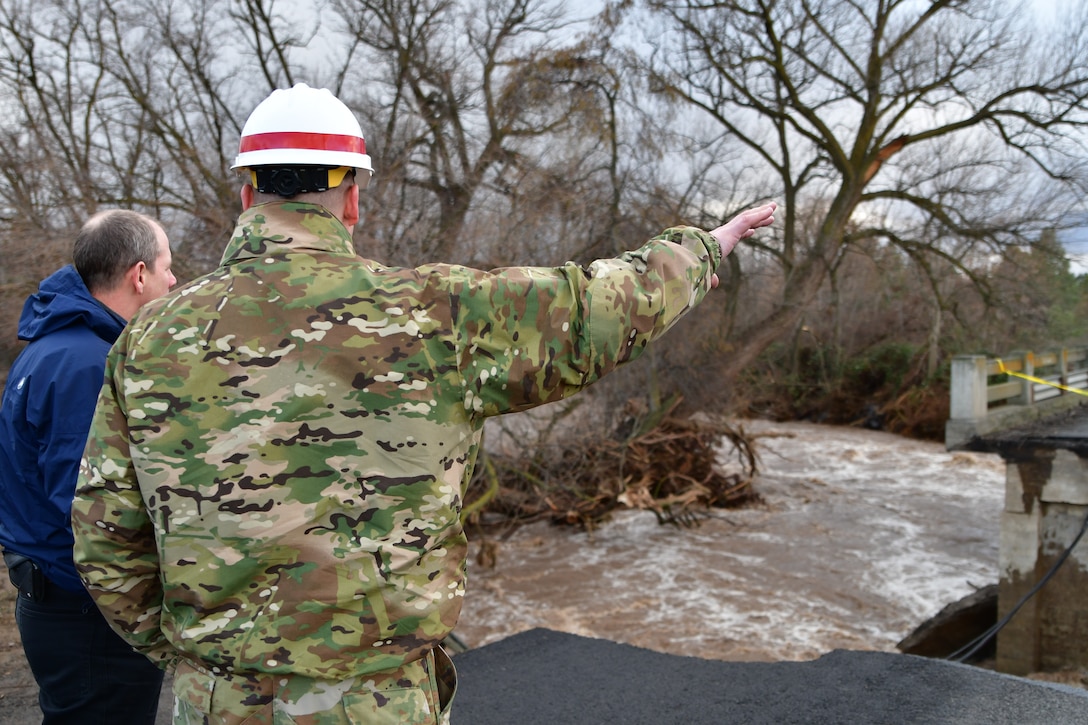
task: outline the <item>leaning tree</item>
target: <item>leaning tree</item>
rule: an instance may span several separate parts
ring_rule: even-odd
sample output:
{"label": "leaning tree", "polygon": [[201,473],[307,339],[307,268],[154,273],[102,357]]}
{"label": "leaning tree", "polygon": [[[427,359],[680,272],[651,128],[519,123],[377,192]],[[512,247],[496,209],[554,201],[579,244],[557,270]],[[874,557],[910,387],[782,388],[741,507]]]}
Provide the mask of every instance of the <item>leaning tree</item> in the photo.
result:
{"label": "leaning tree", "polygon": [[[632,38],[630,57],[653,97],[696,113],[707,145],[740,149],[735,166],[751,201],[765,195],[782,203],[780,233],[751,240],[747,259],[777,267],[781,285],[775,302],[736,333],[722,378],[732,379],[772,344],[803,323],[806,307],[834,273],[845,253],[862,240],[892,245],[914,260],[935,297],[934,325],[940,325],[942,269],[970,276],[981,248],[995,252],[1036,239],[1040,230],[1058,225],[1085,188],[1085,100],[1088,95],[1088,4],[1078,3],[1069,17],[1042,32],[1024,6],[998,0],[748,0],[717,2],[684,0],[622,1],[608,7],[609,30],[621,43]],[[701,201],[703,217],[726,216],[712,197]],[[616,32],[630,24],[639,32]]]}

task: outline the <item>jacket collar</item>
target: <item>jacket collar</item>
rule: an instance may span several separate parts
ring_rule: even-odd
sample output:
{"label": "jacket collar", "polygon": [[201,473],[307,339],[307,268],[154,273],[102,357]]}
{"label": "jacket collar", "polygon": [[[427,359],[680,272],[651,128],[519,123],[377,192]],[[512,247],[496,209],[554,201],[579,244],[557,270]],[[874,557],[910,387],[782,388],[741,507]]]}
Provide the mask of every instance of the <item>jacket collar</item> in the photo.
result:
{"label": "jacket collar", "polygon": [[301,202],[277,201],[252,206],[240,215],[234,232],[224,251],[221,266],[272,254],[283,254],[293,252],[317,252],[355,257],[355,252],[350,234],[345,226],[325,207],[315,204]]}

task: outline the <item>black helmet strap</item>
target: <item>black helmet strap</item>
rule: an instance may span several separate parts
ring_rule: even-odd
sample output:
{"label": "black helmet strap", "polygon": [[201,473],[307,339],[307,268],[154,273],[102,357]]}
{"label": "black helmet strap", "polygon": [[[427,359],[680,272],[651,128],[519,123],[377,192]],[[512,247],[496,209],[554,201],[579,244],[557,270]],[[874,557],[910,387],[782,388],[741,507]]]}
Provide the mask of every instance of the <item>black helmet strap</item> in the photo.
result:
{"label": "black helmet strap", "polygon": [[341,167],[315,166],[287,166],[283,167],[258,167],[251,169],[254,175],[254,186],[258,192],[274,194],[286,198],[290,198],[302,193],[323,192],[340,183],[330,185],[329,172]]}

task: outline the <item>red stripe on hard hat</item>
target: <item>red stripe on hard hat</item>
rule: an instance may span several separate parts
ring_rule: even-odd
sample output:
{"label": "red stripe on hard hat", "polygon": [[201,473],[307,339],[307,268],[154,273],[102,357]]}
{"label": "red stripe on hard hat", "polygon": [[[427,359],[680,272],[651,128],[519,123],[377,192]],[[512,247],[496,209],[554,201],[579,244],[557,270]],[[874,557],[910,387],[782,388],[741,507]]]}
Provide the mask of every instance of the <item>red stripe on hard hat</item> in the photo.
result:
{"label": "red stripe on hard hat", "polygon": [[335,151],[366,154],[364,138],[346,135],[303,132],[270,132],[243,136],[240,143],[240,153],[267,150],[291,149]]}

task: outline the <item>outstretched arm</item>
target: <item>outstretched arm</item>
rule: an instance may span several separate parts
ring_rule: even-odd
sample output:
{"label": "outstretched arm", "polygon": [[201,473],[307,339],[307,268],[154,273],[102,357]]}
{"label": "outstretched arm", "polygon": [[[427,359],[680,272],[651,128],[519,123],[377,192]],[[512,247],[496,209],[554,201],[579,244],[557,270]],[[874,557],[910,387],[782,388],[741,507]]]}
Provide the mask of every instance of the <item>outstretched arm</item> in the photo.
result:
{"label": "outstretched arm", "polygon": [[568,397],[639,354],[701,300],[719,280],[712,272],[740,240],[773,223],[774,203],[743,212],[712,232],[687,226],[669,228],[635,250],[582,267],[571,263],[556,268],[508,268],[486,272],[445,266],[433,268],[429,274],[450,290],[457,316],[451,326],[459,333],[458,369],[465,378],[466,409],[487,416],[519,410]]}

